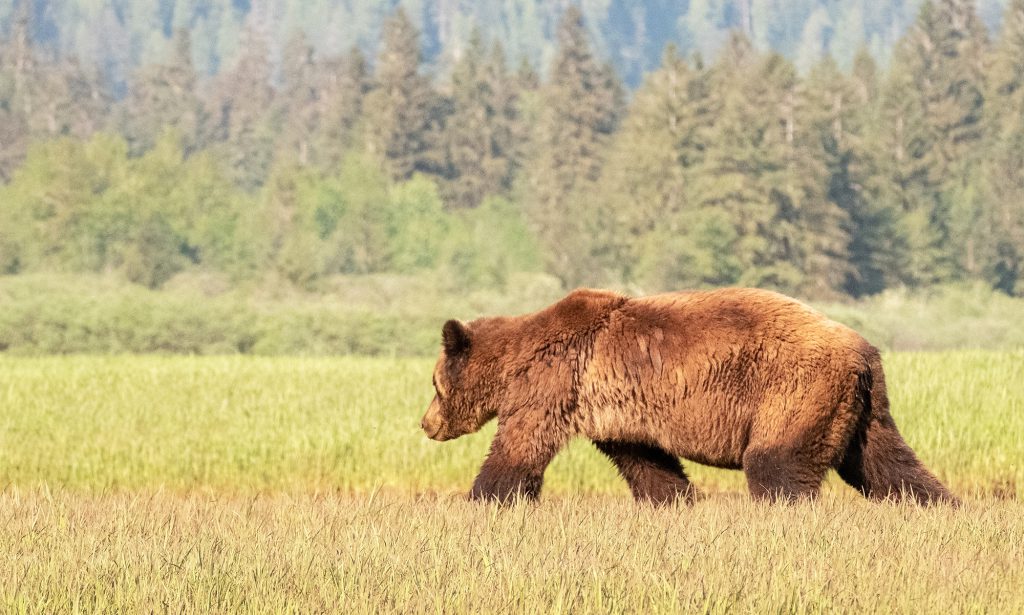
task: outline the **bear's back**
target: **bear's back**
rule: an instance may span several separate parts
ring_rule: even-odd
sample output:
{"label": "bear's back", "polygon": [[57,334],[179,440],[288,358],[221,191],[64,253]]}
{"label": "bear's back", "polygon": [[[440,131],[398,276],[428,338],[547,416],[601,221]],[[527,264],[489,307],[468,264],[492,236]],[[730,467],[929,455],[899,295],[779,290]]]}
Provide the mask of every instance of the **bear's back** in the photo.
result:
{"label": "bear's back", "polygon": [[642,329],[658,330],[668,328],[675,335],[706,344],[748,342],[754,339],[762,343],[770,340],[791,345],[817,347],[825,346],[858,347],[867,343],[859,334],[840,323],[828,319],[824,314],[797,300],[772,291],[750,288],[725,288],[705,291],[681,291],[631,299],[622,309],[622,313]]}

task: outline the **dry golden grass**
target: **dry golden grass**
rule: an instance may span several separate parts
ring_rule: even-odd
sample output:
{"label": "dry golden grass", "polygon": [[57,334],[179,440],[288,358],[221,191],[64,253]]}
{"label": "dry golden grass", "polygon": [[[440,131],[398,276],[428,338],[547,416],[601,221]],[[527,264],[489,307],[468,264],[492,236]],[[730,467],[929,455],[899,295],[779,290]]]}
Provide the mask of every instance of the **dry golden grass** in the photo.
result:
{"label": "dry golden grass", "polygon": [[355,613],[546,612],[563,613],[784,612],[929,613],[1024,612],[1024,506],[1004,500],[971,501],[959,510],[880,505],[835,495],[791,506],[762,506],[741,497],[716,496],[690,507],[654,509],[611,496],[561,497],[502,510],[453,498],[414,498],[391,495],[256,495],[247,497],[159,492],[99,494],[8,488],[0,499],[0,607],[6,612],[336,612]]}

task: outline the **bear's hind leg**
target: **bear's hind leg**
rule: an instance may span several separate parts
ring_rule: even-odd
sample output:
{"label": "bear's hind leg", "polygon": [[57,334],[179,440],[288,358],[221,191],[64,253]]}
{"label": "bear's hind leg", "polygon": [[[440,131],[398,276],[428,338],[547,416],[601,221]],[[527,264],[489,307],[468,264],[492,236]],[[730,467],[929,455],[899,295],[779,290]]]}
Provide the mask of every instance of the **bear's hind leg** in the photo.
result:
{"label": "bear's hind leg", "polygon": [[803,459],[793,451],[774,449],[749,449],[743,456],[743,470],[746,476],[750,493],[755,500],[770,501],[782,500],[791,501],[801,498],[813,498],[817,496],[822,481],[827,470],[827,464],[813,462]]}
{"label": "bear's hind leg", "polygon": [[686,476],[678,459],[662,449],[652,446],[609,441],[594,441],[595,446],[611,459],[616,466],[620,474],[627,482],[636,501],[641,502],[650,502],[656,505],[668,504],[681,497],[691,504],[696,496],[696,491]]}
{"label": "bear's hind leg", "polygon": [[841,478],[869,499],[876,501],[907,499],[921,504],[944,503],[958,504],[958,500],[918,459],[899,433],[890,417],[882,419],[870,419],[867,425],[859,427],[836,469]]}

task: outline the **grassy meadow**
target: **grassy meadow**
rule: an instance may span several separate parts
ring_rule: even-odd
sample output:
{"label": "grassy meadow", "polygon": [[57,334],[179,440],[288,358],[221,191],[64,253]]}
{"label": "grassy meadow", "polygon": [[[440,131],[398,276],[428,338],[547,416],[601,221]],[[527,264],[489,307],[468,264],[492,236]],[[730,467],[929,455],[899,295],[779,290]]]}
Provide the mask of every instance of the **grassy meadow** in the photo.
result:
{"label": "grassy meadow", "polygon": [[966,501],[960,509],[869,504],[832,475],[820,500],[788,506],[757,505],[747,499],[742,474],[683,464],[706,497],[694,505],[655,509],[634,504],[610,465],[585,442],[576,442],[551,465],[541,503],[502,509],[463,501],[494,428],[452,442],[435,444],[420,433],[417,423],[431,396],[429,359],[213,357],[0,357],[0,610],[7,612],[98,611],[343,612],[820,612],[1021,612],[1024,600],[1024,352],[954,351],[937,353],[889,353],[885,358],[893,412],[905,437],[927,464]]}

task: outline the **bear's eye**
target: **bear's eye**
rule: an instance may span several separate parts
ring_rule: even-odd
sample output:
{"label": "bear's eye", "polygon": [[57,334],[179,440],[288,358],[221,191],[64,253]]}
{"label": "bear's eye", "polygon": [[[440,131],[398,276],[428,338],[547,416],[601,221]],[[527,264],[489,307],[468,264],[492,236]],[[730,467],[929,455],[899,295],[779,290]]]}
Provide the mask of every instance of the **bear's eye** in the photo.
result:
{"label": "bear's eye", "polygon": [[438,398],[443,400],[443,396],[440,389],[437,384],[436,377],[437,376],[432,376],[432,383]]}

